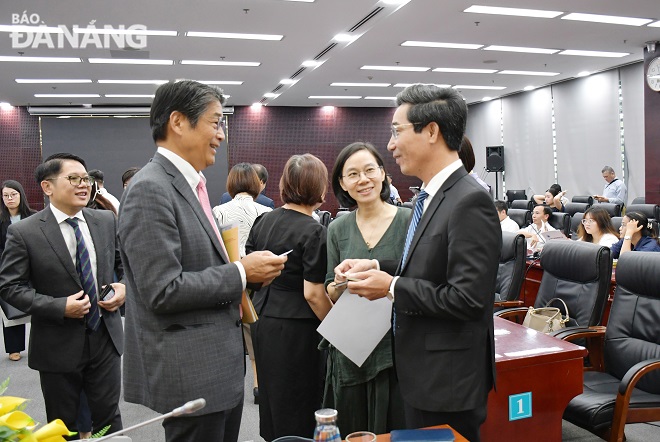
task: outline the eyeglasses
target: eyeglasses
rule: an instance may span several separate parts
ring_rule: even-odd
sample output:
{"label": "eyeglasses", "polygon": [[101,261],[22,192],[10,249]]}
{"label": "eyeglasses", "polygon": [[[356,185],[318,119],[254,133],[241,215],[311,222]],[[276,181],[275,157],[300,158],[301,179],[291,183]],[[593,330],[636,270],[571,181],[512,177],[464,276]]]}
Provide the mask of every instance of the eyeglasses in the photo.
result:
{"label": "eyeglasses", "polygon": [[66,176],[47,179],[47,181],[52,181],[58,178],[64,178],[68,180],[72,186],[77,187],[82,183],[86,186],[90,186],[94,184],[95,180],[92,176],[82,176],[84,177],[79,176],[71,175],[73,176]]}
{"label": "eyeglasses", "polygon": [[398,128],[402,128],[410,126],[414,126],[414,123],[405,123],[403,124],[392,124],[391,127],[391,132],[392,138],[397,139],[398,139],[399,134],[398,130],[400,129]]}
{"label": "eyeglasses", "polygon": [[4,194],[2,195],[3,199],[16,199],[20,194],[17,192],[13,192],[15,193]]}
{"label": "eyeglasses", "polygon": [[374,167],[372,166],[360,172],[354,171],[347,174],[341,177],[344,181],[350,184],[355,183],[359,181],[362,174],[364,174],[367,179],[377,178],[381,169],[383,168],[382,166]]}
{"label": "eyeglasses", "polygon": [[226,133],[226,121],[224,117],[224,116],[219,118],[216,124],[217,124],[217,131],[223,130],[221,131],[224,133]]}
{"label": "eyeglasses", "polygon": [[583,225],[591,224],[596,221],[592,219],[582,219],[582,221],[581,221]]}

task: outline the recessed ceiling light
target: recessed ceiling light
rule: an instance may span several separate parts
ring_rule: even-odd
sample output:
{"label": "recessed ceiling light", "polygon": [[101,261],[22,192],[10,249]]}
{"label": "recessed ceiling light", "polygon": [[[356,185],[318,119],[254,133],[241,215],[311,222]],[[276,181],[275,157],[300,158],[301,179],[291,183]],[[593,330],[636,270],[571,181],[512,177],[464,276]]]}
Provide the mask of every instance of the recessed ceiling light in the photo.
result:
{"label": "recessed ceiling light", "polygon": [[34,94],[34,97],[39,98],[98,98],[101,96],[98,94]]}
{"label": "recessed ceiling light", "polygon": [[472,49],[472,50],[481,48],[484,45],[480,44],[473,44],[451,43],[436,42],[416,41],[404,41],[400,46],[418,47],[441,48],[466,49]]}
{"label": "recessed ceiling light", "polygon": [[256,67],[260,66],[261,62],[234,62],[226,61],[204,60],[181,60],[181,65],[197,65],[220,66],[233,66],[252,67]]}
{"label": "recessed ceiling light", "polygon": [[80,63],[82,59],[73,57],[34,57],[12,56],[0,56],[0,61],[21,62],[33,62],[58,63],[56,62],[65,63]]}
{"label": "recessed ceiling light", "polygon": [[297,2],[305,2],[312,3],[316,0],[284,0],[282,1]]}
{"label": "recessed ceiling light", "polygon": [[336,83],[331,83],[330,86],[345,87],[388,87],[392,84],[390,83],[365,83],[355,82],[353,83],[349,82],[345,83],[339,82],[334,82]]}
{"label": "recessed ceiling light", "polygon": [[311,95],[313,96],[308,96],[309,99],[360,99],[363,97],[359,96],[344,96],[324,95]]}
{"label": "recessed ceiling light", "polygon": [[189,31],[185,33],[185,36],[190,37],[220,38],[227,39],[238,39],[255,40],[276,41],[280,41],[283,39],[283,35],[265,34],[236,33],[207,32]]}
{"label": "recessed ceiling light", "polygon": [[627,25],[632,26],[642,26],[653,21],[652,19],[639,18],[616,16],[579,13],[571,13],[561,17],[561,19],[568,20],[613,24]]}
{"label": "recessed ceiling light", "polygon": [[582,71],[577,74],[577,77],[582,77],[589,76],[591,73],[588,71]]}
{"label": "recessed ceiling light", "polygon": [[386,97],[388,96],[365,96],[364,99],[369,100],[388,100],[392,101],[397,99],[396,98],[395,96]]}
{"label": "recessed ceiling light", "polygon": [[64,33],[63,29],[58,27],[38,26],[16,25],[0,25],[0,32],[7,32],[38,33],[53,33],[60,34]]}
{"label": "recessed ceiling light", "polygon": [[73,84],[92,83],[92,79],[15,79],[15,82],[21,84]]}
{"label": "recessed ceiling light", "polygon": [[10,103],[6,102],[0,102],[0,108],[4,110],[8,110],[13,109],[13,107]]}
{"label": "recessed ceiling light", "polygon": [[68,119],[72,117],[69,115],[60,115],[62,116],[58,116],[55,118],[62,119]]}
{"label": "recessed ceiling light", "polygon": [[648,26],[651,27],[660,27],[660,21],[657,21],[657,22],[649,24]]}
{"label": "recessed ceiling light", "polygon": [[256,102],[251,105],[252,110],[253,109],[259,109],[263,106],[262,103],[258,102]]}
{"label": "recessed ceiling light", "polygon": [[564,13],[560,11],[527,9],[500,7],[473,5],[463,11],[463,12],[488,14],[503,15],[518,16],[542,18],[554,18]]}
{"label": "recessed ceiling light", "polygon": [[292,85],[298,82],[300,80],[296,79],[283,79],[278,83],[285,85]]}
{"label": "recessed ceiling light", "polygon": [[491,69],[475,69],[453,68],[436,68],[432,70],[435,72],[458,73],[472,73],[491,74],[497,72],[497,70]]}
{"label": "recessed ceiling light", "polygon": [[307,67],[317,67],[324,63],[324,61],[311,60],[307,60],[303,62],[302,61],[302,66]]}
{"label": "recessed ceiling light", "polygon": [[172,65],[174,64],[173,60],[147,59],[125,59],[103,58],[89,58],[88,61],[92,64],[124,64],[147,65]]}
{"label": "recessed ceiling light", "polygon": [[154,84],[158,85],[168,83],[168,80],[122,80],[104,79],[100,79],[97,83],[104,84],[134,84],[138,85],[147,84]]}
{"label": "recessed ceiling light", "polygon": [[218,80],[195,80],[200,83],[210,85],[242,85],[243,81]]}
{"label": "recessed ceiling light", "polygon": [[335,107],[330,105],[325,105],[327,106],[322,106],[321,110],[328,112],[328,111],[332,111],[336,108]]}
{"label": "recessed ceiling light", "polygon": [[83,34],[104,35],[108,34],[113,35],[134,35],[157,36],[177,36],[179,32],[175,31],[141,29],[130,29],[98,28],[85,28],[73,27],[72,32],[75,34]]}
{"label": "recessed ceiling light", "polygon": [[514,52],[523,53],[529,53],[550,54],[554,54],[560,51],[557,49],[536,48],[528,47],[502,46],[498,45],[493,45],[483,48],[483,50],[492,51]]}
{"label": "recessed ceiling light", "polygon": [[487,101],[491,101],[493,98],[489,96],[484,96],[482,99],[482,101],[487,102]]}
{"label": "recessed ceiling light", "polygon": [[525,92],[526,91],[530,91],[535,89],[535,86],[530,86],[532,85],[524,87]]}
{"label": "recessed ceiling light", "polygon": [[269,92],[262,95],[265,97],[268,98],[275,98],[279,97],[280,94]]}
{"label": "recessed ceiling light", "polygon": [[593,51],[579,50],[565,50],[558,53],[561,55],[572,55],[577,56],[598,57],[602,57],[615,58],[624,57],[630,55],[630,53],[616,52]]}
{"label": "recessed ceiling light", "polygon": [[459,89],[481,90],[501,90],[506,89],[506,87],[494,86],[490,86],[468,85],[456,85],[452,88]]}
{"label": "recessed ceiling light", "polygon": [[447,84],[443,84],[425,83],[398,83],[393,86],[394,87],[399,87],[404,88],[410,86],[414,84],[433,85],[442,88],[447,88],[451,86],[452,85]]}
{"label": "recessed ceiling light", "polygon": [[154,94],[104,94],[104,97],[109,98],[154,98]]}
{"label": "recessed ceiling light", "polygon": [[527,71],[507,70],[503,70],[496,73],[498,74],[509,75],[518,75],[541,76],[555,76],[560,74],[561,73],[554,72],[532,71]]}
{"label": "recessed ceiling light", "polygon": [[418,72],[425,72],[431,69],[428,67],[401,66],[385,66],[369,65],[365,65],[359,69],[366,70],[374,70],[395,71]]}
{"label": "recessed ceiling light", "polygon": [[359,38],[360,36],[361,35],[356,35],[345,33],[338,33],[340,34],[336,34],[333,38],[334,41],[339,42],[352,42]]}

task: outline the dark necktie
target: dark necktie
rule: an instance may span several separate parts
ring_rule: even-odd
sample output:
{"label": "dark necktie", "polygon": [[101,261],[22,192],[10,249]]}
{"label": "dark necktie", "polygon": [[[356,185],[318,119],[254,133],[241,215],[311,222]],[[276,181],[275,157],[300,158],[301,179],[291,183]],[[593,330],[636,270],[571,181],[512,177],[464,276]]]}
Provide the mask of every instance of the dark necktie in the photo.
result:
{"label": "dark necktie", "polygon": [[418,195],[413,213],[413,217],[408,230],[404,247],[402,258],[401,269],[406,262],[411,244],[415,233],[416,228],[421,218],[423,213],[424,201],[428,197],[428,193],[423,190],[421,190]]}
{"label": "dark necktie", "polygon": [[85,316],[87,328],[95,332],[98,329],[100,322],[99,308],[97,304],[97,290],[93,275],[89,253],[78,223],[78,219],[70,218],[65,220],[74,230],[77,245],[76,250],[76,269],[79,275],[83,288],[84,293],[88,295],[91,304],[89,312]]}

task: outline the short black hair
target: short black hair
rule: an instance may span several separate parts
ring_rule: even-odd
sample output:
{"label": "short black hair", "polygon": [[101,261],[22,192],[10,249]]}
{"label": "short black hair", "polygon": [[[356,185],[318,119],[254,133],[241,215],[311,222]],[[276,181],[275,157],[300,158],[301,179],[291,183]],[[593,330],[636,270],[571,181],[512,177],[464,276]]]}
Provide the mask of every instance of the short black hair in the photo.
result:
{"label": "short black hair", "polygon": [[501,200],[496,200],[494,204],[495,204],[495,207],[498,212],[505,211],[503,212],[508,213],[508,207],[507,203]]}
{"label": "short black hair", "polygon": [[261,164],[253,163],[252,166],[256,172],[260,181],[265,185],[267,182],[269,177],[267,169],[262,165]]}
{"label": "short black hair", "polygon": [[190,80],[164,83],[156,91],[150,112],[150,124],[153,140],[157,142],[166,138],[166,129],[171,113],[177,111],[186,117],[194,129],[198,121],[212,102],[217,101],[224,105],[225,100],[223,92],[220,88]]}
{"label": "short black hair", "polygon": [[35,170],[35,178],[38,183],[55,176],[61,172],[63,161],[68,160],[76,161],[82,164],[85,169],[87,169],[86,164],[82,158],[70,153],[55,153],[44,160]]}
{"label": "short black hair", "polygon": [[[331,178],[333,191],[341,207],[349,208],[354,206],[358,203],[341,187],[340,180],[342,178],[343,168],[347,160],[355,153],[362,150],[366,150],[374,156],[379,166],[384,167],[383,158],[377,150],[371,143],[363,142],[354,142],[344,147],[337,157],[334,165]],[[387,179],[387,173],[382,181],[382,189],[380,193],[380,197],[382,201],[387,201],[390,197],[390,185]]]}
{"label": "short black hair", "polygon": [[397,105],[410,104],[407,114],[408,121],[413,124],[414,131],[419,134],[422,129],[432,122],[437,123],[444,140],[450,150],[459,151],[466,125],[468,109],[464,97],[454,88],[442,88],[432,85],[415,84],[407,87],[396,96]]}
{"label": "short black hair", "polygon": [[101,170],[97,169],[93,169],[88,171],[88,175],[94,178],[95,181],[98,182],[103,183],[104,181],[104,174]]}
{"label": "short black hair", "polygon": [[122,184],[124,187],[128,184],[126,183],[131,180],[140,169],[139,167],[131,167],[125,171],[122,175],[121,180],[122,180]]}

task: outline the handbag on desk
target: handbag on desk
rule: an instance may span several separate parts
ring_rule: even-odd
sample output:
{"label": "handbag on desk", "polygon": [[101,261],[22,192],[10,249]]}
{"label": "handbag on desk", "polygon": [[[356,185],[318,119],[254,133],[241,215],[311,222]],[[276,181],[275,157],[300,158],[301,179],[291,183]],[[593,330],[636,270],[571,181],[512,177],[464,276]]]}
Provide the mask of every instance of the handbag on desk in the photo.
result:
{"label": "handbag on desk", "polygon": [[[565,324],[569,321],[569,314],[568,309],[564,301],[559,298],[553,298],[547,303],[545,307],[539,308],[529,307],[522,325],[533,329],[543,333],[549,333],[557,331],[560,329],[565,328]],[[554,300],[559,300],[564,306],[566,314],[565,318],[563,317],[560,309],[555,307],[548,307]]]}

